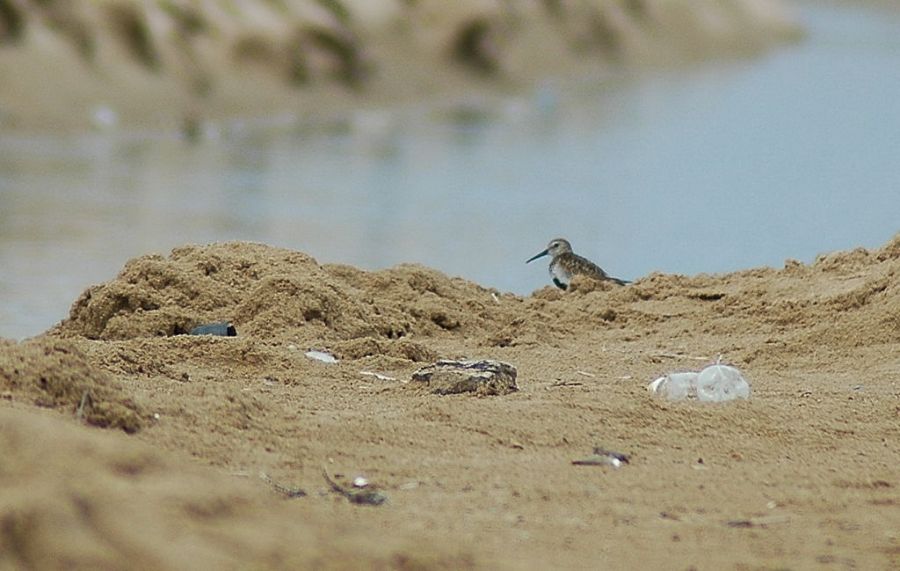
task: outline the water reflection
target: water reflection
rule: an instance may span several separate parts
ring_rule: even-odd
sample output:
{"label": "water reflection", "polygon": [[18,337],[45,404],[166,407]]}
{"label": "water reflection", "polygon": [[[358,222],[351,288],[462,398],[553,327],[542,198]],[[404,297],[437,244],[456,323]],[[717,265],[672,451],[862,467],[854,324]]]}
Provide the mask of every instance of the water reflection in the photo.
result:
{"label": "water reflection", "polygon": [[581,85],[549,85],[497,105],[407,109],[393,113],[362,112],[325,124],[258,129],[234,128],[196,144],[165,136],[90,136],[60,139],[0,138],[0,336],[34,335],[65,315],[70,302],[89,284],[108,280],[131,257],[184,244],[237,239],[257,241],[302,250],[326,261],[376,268],[416,261],[500,289],[526,293],[549,282],[545,270],[523,262],[555,235],[566,235],[578,250],[616,275],[633,279],[654,270],[684,273],[719,272],[759,265],[779,265],[788,257],[810,260],[819,252],[860,245],[877,247],[897,231],[896,213],[900,208],[900,163],[896,159],[896,134],[899,130],[900,48],[896,14],[849,6],[815,4],[804,11],[811,32],[807,41],[761,59],[635,76]]}

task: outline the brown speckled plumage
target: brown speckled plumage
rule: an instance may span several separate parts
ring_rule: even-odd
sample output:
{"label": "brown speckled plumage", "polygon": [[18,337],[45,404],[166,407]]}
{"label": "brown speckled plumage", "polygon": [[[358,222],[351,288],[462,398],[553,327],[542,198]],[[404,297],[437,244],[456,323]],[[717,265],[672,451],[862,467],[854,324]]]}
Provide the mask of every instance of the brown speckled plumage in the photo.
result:
{"label": "brown speckled plumage", "polygon": [[547,255],[551,256],[549,270],[553,283],[558,287],[564,290],[568,288],[571,278],[575,275],[583,275],[599,281],[610,281],[619,285],[625,285],[629,282],[608,275],[602,268],[585,258],[574,253],[570,244],[566,239],[558,238],[551,241],[546,249],[529,259],[526,263]]}

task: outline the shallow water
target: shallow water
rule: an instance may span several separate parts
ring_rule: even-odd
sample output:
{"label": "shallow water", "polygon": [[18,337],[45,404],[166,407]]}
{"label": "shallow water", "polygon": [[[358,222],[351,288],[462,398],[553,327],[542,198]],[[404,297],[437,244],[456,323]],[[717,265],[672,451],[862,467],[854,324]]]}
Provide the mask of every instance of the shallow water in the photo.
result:
{"label": "shallow water", "polygon": [[322,262],[340,262],[373,269],[415,261],[498,289],[526,293],[549,283],[545,261],[523,264],[557,234],[570,238],[576,251],[598,262],[613,275],[633,279],[654,271],[684,273],[721,272],[762,265],[780,266],[787,257],[808,261],[823,251],[884,244],[900,227],[900,163],[896,141],[900,130],[900,11],[847,4],[801,4],[800,13],[810,33],[805,40],[756,59],[615,78],[596,84],[566,85],[549,83],[527,95],[498,104],[474,104],[452,111],[420,108],[358,114],[320,126],[252,127],[238,125],[198,143],[154,135],[96,135],[74,138],[0,137],[0,336],[17,338],[37,334],[65,316],[71,303],[87,285],[111,279],[129,258],[151,252],[166,253],[176,245],[238,239],[264,242],[310,253]]}

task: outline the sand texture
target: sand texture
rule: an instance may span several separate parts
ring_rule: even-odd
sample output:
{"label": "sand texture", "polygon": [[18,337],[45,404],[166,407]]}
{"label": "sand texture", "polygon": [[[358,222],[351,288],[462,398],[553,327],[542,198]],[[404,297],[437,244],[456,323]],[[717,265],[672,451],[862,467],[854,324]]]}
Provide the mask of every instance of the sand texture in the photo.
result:
{"label": "sand texture", "polygon": [[[726,275],[649,275],[624,288],[577,279],[568,293],[546,287],[522,299],[412,264],[376,272],[318,263],[308,255],[258,244],[234,243],[180,247],[167,256],[150,255],[130,261],[116,279],[86,290],[60,325],[38,338],[0,346],[0,568],[139,569],[600,569],[896,569],[900,564],[900,235],[880,249],[831,253],[808,265],[788,261],[783,269],[754,269]],[[645,385],[667,371],[697,369],[719,357],[740,368],[753,385],[751,399],[723,404],[663,401],[649,395]],[[415,371],[439,359],[493,359],[516,367],[518,390],[504,394],[472,393],[439,396],[409,380]],[[630,456],[624,466],[576,465],[598,446]],[[237,337],[184,336],[196,324],[230,319]],[[334,354],[339,362],[327,363],[306,356],[310,349]],[[350,483],[364,475],[371,486],[356,491]]]}
{"label": "sand texture", "polygon": [[454,99],[514,90],[549,77],[596,75],[615,67],[630,68],[759,52],[798,35],[798,27],[778,0],[615,0],[498,2],[494,0],[227,0],[0,0],[0,129],[51,132],[117,128],[178,129],[193,137],[203,132],[208,123],[228,119],[277,121],[319,119],[330,113],[402,103]]}

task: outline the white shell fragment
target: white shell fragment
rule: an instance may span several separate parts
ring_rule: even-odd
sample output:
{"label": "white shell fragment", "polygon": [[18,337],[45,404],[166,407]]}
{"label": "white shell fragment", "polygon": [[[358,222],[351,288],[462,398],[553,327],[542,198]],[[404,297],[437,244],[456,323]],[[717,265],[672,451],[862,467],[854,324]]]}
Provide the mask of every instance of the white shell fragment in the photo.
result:
{"label": "white shell fragment", "polygon": [[330,364],[337,363],[338,359],[333,355],[329,353],[321,351],[315,350],[310,350],[305,353],[306,357],[326,363]]}
{"label": "white shell fragment", "polygon": [[361,476],[357,476],[352,480],[352,485],[357,488],[364,488],[369,485],[369,481],[365,477]]}
{"label": "white shell fragment", "polygon": [[360,374],[364,376],[370,376],[382,381],[396,381],[396,378],[381,374],[376,372],[366,371],[360,371]]}

